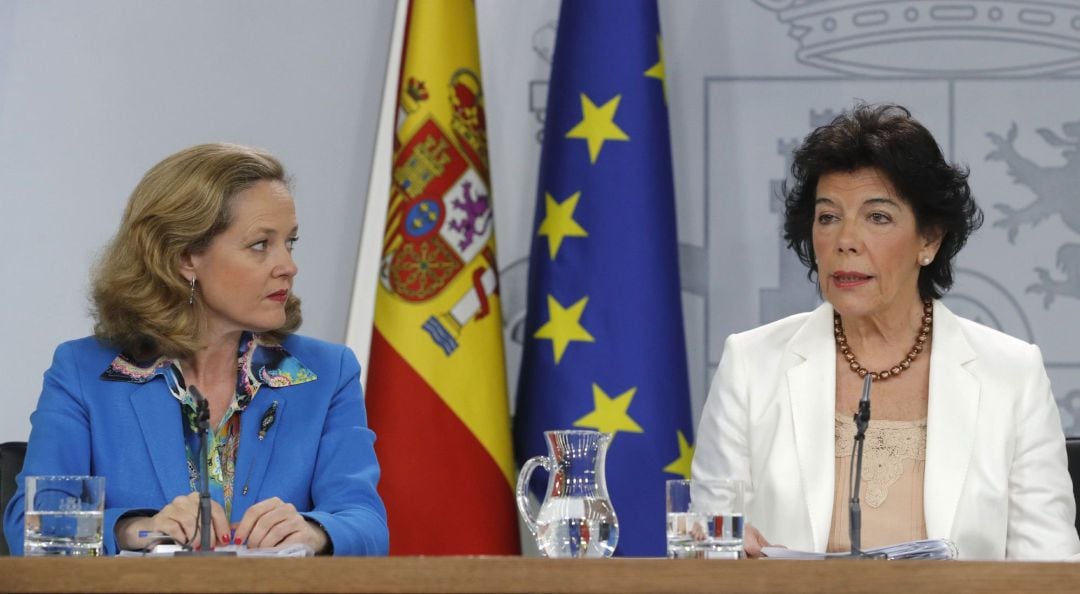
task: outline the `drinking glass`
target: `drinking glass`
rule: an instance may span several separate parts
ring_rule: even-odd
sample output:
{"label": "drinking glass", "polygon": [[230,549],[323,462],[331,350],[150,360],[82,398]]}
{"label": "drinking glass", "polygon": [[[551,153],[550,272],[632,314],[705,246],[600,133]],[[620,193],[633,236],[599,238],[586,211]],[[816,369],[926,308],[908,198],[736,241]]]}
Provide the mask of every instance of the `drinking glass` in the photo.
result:
{"label": "drinking glass", "polygon": [[25,507],[24,556],[100,556],[102,552],[105,499],[105,478],[90,476],[26,476],[25,481]]}
{"label": "drinking glass", "polygon": [[669,558],[684,559],[738,559],[743,557],[744,503],[744,486],[741,480],[668,480],[666,498],[667,520],[667,549]]}

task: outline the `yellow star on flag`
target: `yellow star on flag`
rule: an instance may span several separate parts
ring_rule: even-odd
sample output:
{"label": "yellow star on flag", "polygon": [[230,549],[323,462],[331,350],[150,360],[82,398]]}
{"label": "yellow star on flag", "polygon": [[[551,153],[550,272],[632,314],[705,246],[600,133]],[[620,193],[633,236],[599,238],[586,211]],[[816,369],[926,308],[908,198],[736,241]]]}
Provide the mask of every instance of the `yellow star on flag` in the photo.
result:
{"label": "yellow star on flag", "polygon": [[534,335],[535,338],[552,340],[555,363],[559,363],[570,341],[595,342],[594,337],[581,325],[580,320],[589,298],[584,297],[566,309],[552,296],[548,294],[549,321],[540,327]]}
{"label": "yellow star on flag", "polygon": [[636,386],[613,398],[609,396],[597,383],[592,384],[594,404],[595,409],[591,412],[572,423],[576,427],[592,428],[602,432],[615,433],[619,431],[638,433],[642,433],[643,429],[630,417],[627,411],[636,392]]}
{"label": "yellow star on flag", "polygon": [[582,92],[581,99],[583,118],[579,123],[566,134],[566,138],[587,140],[591,163],[595,164],[596,160],[605,141],[629,141],[629,136],[613,121],[621,99],[621,95],[617,95],[602,106],[597,107],[587,95]]}
{"label": "yellow star on flag", "polygon": [[693,456],[693,448],[688,442],[684,435],[681,431],[677,431],[679,454],[678,458],[672,462],[663,469],[664,472],[682,476],[685,479],[691,479],[691,464]]}
{"label": "yellow star on flag", "polygon": [[665,104],[666,102],[667,89],[666,86],[666,79],[663,55],[663,49],[661,37],[657,35],[657,42],[659,58],[657,63],[644,72],[645,76],[657,79],[661,81],[663,87]]}
{"label": "yellow star on flag", "polygon": [[545,201],[546,215],[539,228],[538,235],[548,237],[549,252],[551,260],[554,260],[564,238],[569,237],[587,237],[589,233],[574,220],[573,215],[581,195],[580,191],[573,194],[560,204],[554,199],[550,193],[545,193]]}

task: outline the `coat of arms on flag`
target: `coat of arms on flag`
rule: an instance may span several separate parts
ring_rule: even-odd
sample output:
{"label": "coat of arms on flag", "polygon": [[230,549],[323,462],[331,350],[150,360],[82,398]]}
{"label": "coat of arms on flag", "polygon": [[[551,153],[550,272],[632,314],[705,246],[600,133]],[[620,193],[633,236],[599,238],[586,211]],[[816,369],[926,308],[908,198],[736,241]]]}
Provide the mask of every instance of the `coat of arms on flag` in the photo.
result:
{"label": "coat of arms on flag", "polygon": [[450,81],[453,137],[445,132],[433,118],[429,118],[401,146],[394,163],[392,194],[380,281],[385,288],[401,299],[417,303],[427,302],[439,294],[474,259],[481,256],[484,262],[473,271],[470,287],[461,294],[452,308],[428,318],[423,327],[448,356],[458,348],[455,337],[469,320],[487,315],[490,310],[488,295],[496,290],[497,278],[493,250],[487,245],[494,229],[489,190],[484,178],[486,171],[486,138],[482,128],[484,118],[478,79],[468,71],[458,71]]}

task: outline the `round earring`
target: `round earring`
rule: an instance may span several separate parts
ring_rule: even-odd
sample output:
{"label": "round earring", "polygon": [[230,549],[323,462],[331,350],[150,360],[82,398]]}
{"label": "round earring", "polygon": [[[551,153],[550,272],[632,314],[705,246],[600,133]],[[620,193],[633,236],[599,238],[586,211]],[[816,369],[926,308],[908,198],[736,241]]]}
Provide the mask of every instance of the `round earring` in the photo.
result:
{"label": "round earring", "polygon": [[930,259],[932,258],[926,257],[924,256],[921,261],[921,265],[926,266],[930,264],[932,260]]}
{"label": "round earring", "polygon": [[196,277],[193,275],[190,282],[190,290],[188,302],[189,305],[193,305],[195,298],[195,289]]}

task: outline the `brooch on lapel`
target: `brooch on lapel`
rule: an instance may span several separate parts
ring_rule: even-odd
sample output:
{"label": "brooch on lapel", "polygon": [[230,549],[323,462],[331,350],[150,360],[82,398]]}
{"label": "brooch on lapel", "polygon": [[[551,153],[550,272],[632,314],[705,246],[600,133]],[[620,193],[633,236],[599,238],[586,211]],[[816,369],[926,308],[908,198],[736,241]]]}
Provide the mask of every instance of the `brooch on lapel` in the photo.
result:
{"label": "brooch on lapel", "polygon": [[258,440],[264,440],[268,431],[273,425],[276,420],[276,410],[279,402],[275,400],[261,418],[260,427],[258,434]]}

